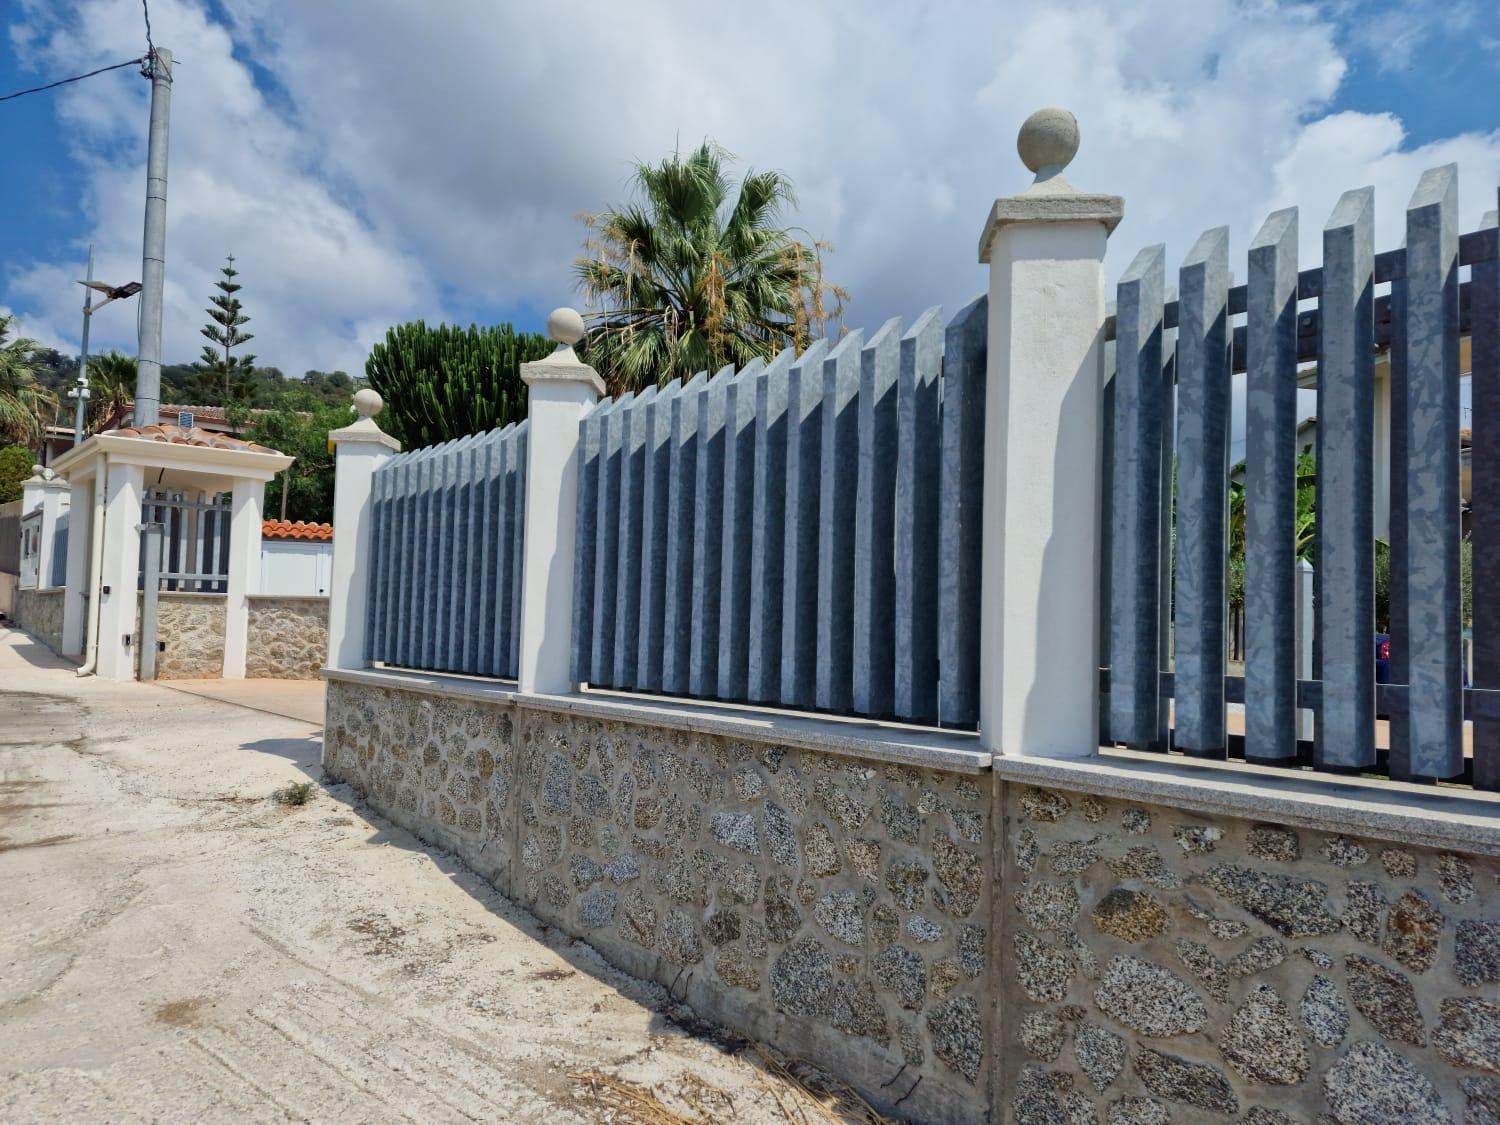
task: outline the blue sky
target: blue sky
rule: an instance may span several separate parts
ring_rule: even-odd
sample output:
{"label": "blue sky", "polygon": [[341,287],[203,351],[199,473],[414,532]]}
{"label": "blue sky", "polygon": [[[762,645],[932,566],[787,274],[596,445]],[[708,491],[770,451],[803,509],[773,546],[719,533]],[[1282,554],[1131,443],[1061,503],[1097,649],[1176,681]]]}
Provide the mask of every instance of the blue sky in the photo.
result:
{"label": "blue sky", "polygon": [[[835,244],[829,273],[854,293],[845,323],[864,327],[938,303],[952,309],[984,285],[972,248],[990,199],[1026,185],[1012,145],[1018,122],[1039,104],[1063,104],[1079,115],[1085,144],[1069,176],[1082,187],[1124,194],[1127,218],[1111,242],[1115,274],[1141,244],[1164,240],[1174,261],[1205,226],[1230,223],[1237,256],[1270,208],[1301,203],[1304,253],[1315,258],[1318,230],[1341,189],[1374,182],[1382,247],[1399,237],[1402,204],[1423,167],[1458,159],[1466,230],[1494,203],[1500,172],[1500,34],[1480,3],[1140,3],[766,4],[713,21],[682,18],[697,6],[672,0],[623,5],[535,3],[457,8],[444,20],[404,0],[366,0],[353,22],[345,5],[153,0],[155,39],[179,53],[171,168],[166,359],[195,359],[207,293],[225,253],[237,255],[260,360],[296,374],[310,367],[358,369],[369,346],[396,319],[507,320],[536,329],[551,306],[576,301],[570,265],[582,239],[577,214],[622,198],[631,162],[710,135],[755,166],[785,169],[800,186],[799,224]],[[45,343],[76,349],[78,288],[87,243],[99,243],[101,277],[118,282],[138,277],[148,83],[129,68],[51,93],[0,103],[9,172],[0,182],[0,305]],[[14,0],[0,7],[0,93],[122,60],[145,48],[139,0]],[[94,328],[99,345],[133,350],[133,304],[102,312]]]}

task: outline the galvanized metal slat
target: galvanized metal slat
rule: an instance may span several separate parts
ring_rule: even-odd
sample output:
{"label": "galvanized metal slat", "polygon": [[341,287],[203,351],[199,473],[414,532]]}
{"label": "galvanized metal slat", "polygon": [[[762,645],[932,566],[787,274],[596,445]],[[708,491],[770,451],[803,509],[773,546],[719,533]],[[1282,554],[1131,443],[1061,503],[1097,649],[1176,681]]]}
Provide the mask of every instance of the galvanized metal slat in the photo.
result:
{"label": "galvanized metal slat", "polygon": [[[1500,260],[1493,258],[1470,266],[1472,291],[1471,388],[1473,417],[1471,455],[1472,476],[1471,511],[1472,589],[1484,592],[1473,603],[1473,682],[1476,689],[1500,689],[1500,584]],[[1473,728],[1473,784],[1477,789],[1500,790],[1500,720],[1476,717]],[[1486,213],[1482,227],[1500,237],[1498,211]]]}
{"label": "galvanized metal slat", "polygon": [[502,429],[498,447],[500,466],[497,482],[496,573],[497,599],[491,661],[494,676],[505,677],[511,643],[511,632],[517,611],[516,592],[511,577],[513,563],[514,525],[516,516],[514,423],[510,423]]}
{"label": "galvanized metal slat", "polygon": [[496,428],[484,442],[483,494],[480,498],[482,513],[480,527],[480,584],[481,588],[475,658],[482,675],[499,675],[495,665],[495,634],[499,627],[499,568],[502,559],[499,547],[504,500],[500,492],[505,469],[504,436]]}
{"label": "galvanized metal slat", "polygon": [[487,432],[478,436],[468,452],[465,464],[466,481],[465,514],[468,546],[463,589],[463,612],[460,616],[462,638],[460,668],[466,674],[479,674],[474,614],[480,611],[483,558],[483,506],[486,466],[486,448],[491,434]]}
{"label": "galvanized metal slat", "polygon": [[1407,525],[1407,612],[1409,625],[1410,773],[1419,778],[1448,778],[1463,771],[1459,527],[1460,509],[1458,448],[1459,410],[1458,243],[1456,223],[1457,170],[1454,164],[1425,172],[1407,208],[1407,493],[1404,511]]}
{"label": "galvanized metal slat", "polygon": [[782,666],[779,702],[787,706],[809,707],[815,700],[817,647],[817,552],[819,536],[820,461],[823,358],[810,359],[811,350],[792,366],[788,380],[788,394],[785,519],[783,566]]}
{"label": "galvanized metal slat", "polygon": [[457,499],[457,455],[467,438],[451,442],[440,461],[440,479],[437,499],[438,519],[432,545],[436,567],[434,578],[435,588],[434,630],[431,669],[441,671],[449,670],[453,612],[453,565],[459,546],[455,536]]}
{"label": "galvanized metal slat", "polygon": [[941,572],[943,492],[942,444],[945,434],[942,411],[945,340],[939,308],[931,308],[918,318],[901,339],[897,399],[898,450],[897,455],[895,551],[895,667],[893,673],[894,711],[900,717],[929,721],[939,716],[939,588],[932,579]]}
{"label": "galvanized metal slat", "polygon": [[1225,653],[1224,639],[1229,427],[1228,273],[1228,228],[1220,227],[1201,234],[1179,272],[1180,314],[1176,351],[1178,385],[1177,448],[1175,676],[1177,680],[1174,745],[1192,756],[1226,757]]}
{"label": "galvanized metal slat", "polygon": [[513,680],[518,677],[521,624],[521,610],[524,586],[524,544],[527,467],[528,463],[529,419],[519,422],[510,439],[515,447],[515,486],[514,495],[515,517],[512,528],[511,557],[512,616],[510,627],[508,661],[504,675]]}
{"label": "galvanized metal slat", "polygon": [[1250,247],[1247,308],[1246,491],[1246,759],[1277,762],[1295,756],[1295,546],[1297,211],[1292,207],[1270,215]]}
{"label": "galvanized metal slat", "polygon": [[1324,228],[1321,312],[1321,349],[1318,366],[1317,545],[1318,573],[1317,620],[1322,689],[1314,762],[1317,767],[1356,768],[1375,762],[1374,569],[1374,384],[1373,310],[1374,301],[1373,188],[1363,188],[1343,194]]}
{"label": "galvanized metal slat", "polygon": [[852,616],[852,710],[865,715],[887,715],[894,711],[895,635],[895,531],[901,319],[897,317],[889,319],[861,350],[858,401],[858,456],[854,524],[854,582]]}
{"label": "galvanized metal slat", "polygon": [[[944,725],[969,726],[978,722],[979,634],[982,546],[983,444],[988,328],[988,298],[984,295],[962,308],[948,325],[941,342],[940,471],[924,471],[923,480],[933,476],[940,480],[936,611],[939,685],[936,714]],[[897,564],[897,654],[910,651],[911,641],[903,642],[903,631],[923,584],[930,584],[932,571],[916,563],[911,547],[902,547],[904,522],[915,517],[914,487],[919,478],[915,467],[898,471]],[[904,695],[898,665],[896,694],[898,714],[911,715],[914,709],[911,695]],[[917,448],[903,408],[901,437],[902,449]],[[909,685],[918,668],[910,664],[906,672]]]}
{"label": "galvanized metal slat", "polygon": [[727,384],[725,402],[724,469],[721,564],[719,649],[716,694],[721,699],[740,700],[747,698],[750,609],[750,578],[753,490],[756,473],[754,417],[756,377],[766,365],[758,357],[745,365]]}
{"label": "galvanized metal slat", "polygon": [[602,427],[601,412],[612,405],[612,399],[603,399],[580,422],[580,437],[574,565],[574,591],[570,659],[570,676],[575,685],[589,680],[594,618],[595,561],[598,539],[598,503],[600,447]]}
{"label": "galvanized metal slat", "polygon": [[[758,376],[755,383],[754,436],[756,470],[753,484],[750,555],[749,647],[747,666],[747,695],[752,702],[774,702],[780,694],[782,626],[782,592],[785,525],[787,414],[789,369],[796,357],[793,349],[784,349]],[[826,352],[827,342],[820,340],[813,343],[808,351]]]}
{"label": "galvanized metal slat", "polygon": [[661,690],[663,669],[664,607],[667,562],[672,422],[673,407],[683,387],[679,379],[666,385],[650,405],[642,499],[642,560],[639,605],[638,651],[635,684],[639,690],[656,692]]}
{"label": "galvanized metal slat", "polygon": [[595,559],[594,624],[592,632],[589,682],[596,686],[611,686],[614,682],[614,661],[619,511],[623,414],[634,400],[634,393],[627,393],[614,401],[601,415],[601,443]]}
{"label": "galvanized metal slat", "polygon": [[1163,417],[1162,390],[1162,313],[1164,282],[1164,248],[1160,244],[1140,251],[1118,284],[1115,412],[1114,529],[1111,560],[1113,595],[1111,641],[1111,738],[1137,748],[1149,747],[1158,736],[1160,702],[1157,681],[1160,670],[1159,634],[1160,492]]}
{"label": "galvanized metal slat", "polygon": [[617,599],[612,683],[619,688],[635,687],[639,639],[639,612],[642,538],[641,518],[647,436],[650,423],[650,407],[660,392],[653,386],[643,391],[624,412],[618,518]]}
{"label": "galvanized metal slat", "polygon": [[[1389,352],[1389,516],[1390,554],[1388,603],[1390,648],[1389,679],[1393,684],[1408,685],[1409,627],[1407,612],[1407,523],[1402,514],[1406,507],[1408,430],[1406,280],[1403,248],[1401,277],[1391,282],[1390,297],[1392,316]],[[1409,723],[1405,707],[1398,713],[1390,713],[1388,771],[1391,777],[1402,781],[1411,779]]]}
{"label": "galvanized metal slat", "polygon": [[389,460],[372,473],[371,485],[370,536],[370,584],[366,607],[364,659],[367,663],[383,660],[384,641],[381,635],[383,624],[387,616],[385,583],[388,572],[385,561],[385,546],[389,530],[389,520],[387,495],[391,478]]}
{"label": "galvanized metal slat", "polygon": [[434,659],[435,621],[438,586],[436,579],[440,555],[441,494],[443,467],[451,442],[436,446],[426,463],[427,469],[423,492],[423,514],[422,537],[419,543],[420,575],[419,606],[419,643],[414,653],[413,668],[432,668]]}
{"label": "galvanized metal slat", "polygon": [[864,334],[857,330],[846,334],[824,361],[819,470],[819,514],[818,525],[816,706],[825,711],[846,711],[851,705],[852,687],[855,508],[858,482],[858,397]]}
{"label": "galvanized metal slat", "polygon": [[698,558],[693,571],[691,638],[689,663],[689,695],[711,697],[717,687],[718,640],[722,539],[722,494],[724,474],[725,410],[728,383],[734,369],[726,365],[710,381],[698,401],[698,452],[695,465],[694,538]]}
{"label": "galvanized metal slat", "polygon": [[663,591],[662,662],[662,690],[674,694],[686,694],[689,687],[689,664],[691,651],[692,597],[695,546],[693,528],[697,471],[699,403],[707,383],[707,372],[698,372],[672,401],[666,520],[666,559]]}

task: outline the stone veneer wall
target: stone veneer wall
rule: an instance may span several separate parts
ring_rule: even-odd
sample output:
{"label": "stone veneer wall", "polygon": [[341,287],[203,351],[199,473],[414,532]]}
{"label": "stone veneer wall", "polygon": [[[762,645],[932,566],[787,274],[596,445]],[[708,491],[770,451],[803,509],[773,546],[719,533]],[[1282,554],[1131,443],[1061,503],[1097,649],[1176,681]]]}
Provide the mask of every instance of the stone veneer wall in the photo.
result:
{"label": "stone veneer wall", "polygon": [[622,722],[330,681],[323,765],[398,823],[455,852],[546,921],[584,940],[625,970],[667,986],[702,1014],[827,1066],[883,1108],[912,1091],[897,1112],[928,1120],[973,1121],[988,1116],[992,1019],[988,1010],[990,803],[988,779]]}
{"label": "stone veneer wall", "polygon": [[1500,1123],[1500,908],[1495,860],[1218,816],[1210,820],[1168,808],[1007,783],[1001,790],[1007,832],[1002,957],[1005,1103],[1016,1121],[1131,1124],[1238,1119],[1256,1124]]}
{"label": "stone veneer wall", "polygon": [[331,680],[323,764],[398,824],[457,854],[513,898],[631,973],[660,982],[701,1014],[828,1067],[886,1113],[919,1121],[1123,1125],[1232,1120],[1253,1124],[1500,1123],[1500,916],[1495,859],[1032,786],[559,711],[542,699],[489,701]]}
{"label": "stone veneer wall", "polygon": [[[226,606],[226,596],[221,594],[181,593],[162,593],[158,595],[157,639],[166,645],[156,656],[156,679],[213,678],[222,676]],[[140,612],[138,603],[135,637],[140,636]]]}
{"label": "stone veneer wall", "polygon": [[308,597],[252,595],[249,600],[246,674],[247,678],[317,679],[325,662],[327,651],[328,599],[325,595]]}
{"label": "stone veneer wall", "polygon": [[61,653],[64,604],[64,590],[60,588],[42,590],[34,589],[18,589],[16,593],[15,622],[55,653]]}

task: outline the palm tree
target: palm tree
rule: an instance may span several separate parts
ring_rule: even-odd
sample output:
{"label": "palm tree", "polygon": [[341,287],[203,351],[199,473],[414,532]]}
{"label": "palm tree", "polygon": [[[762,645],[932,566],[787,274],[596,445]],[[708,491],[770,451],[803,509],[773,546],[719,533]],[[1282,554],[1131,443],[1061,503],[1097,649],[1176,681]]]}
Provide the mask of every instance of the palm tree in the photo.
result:
{"label": "palm tree", "polygon": [[90,396],[88,414],[88,430],[92,432],[133,400],[138,367],[136,358],[114,351],[90,357],[89,362]]}
{"label": "palm tree", "polygon": [[803,347],[841,314],[846,292],[823,281],[823,243],[798,238],[796,230],[779,226],[782,209],[796,204],[791,183],[782,173],[750,171],[736,187],[724,167],[734,157],[708,141],[685,157],[674,154],[657,165],[638,163],[634,172],[639,201],[584,217],[589,229],[584,256],[574,263],[585,296],[593,306],[586,356],[614,390],[626,390],[773,355],[788,346]]}
{"label": "palm tree", "polygon": [[57,407],[57,399],[36,381],[33,353],[38,347],[35,341],[22,337],[7,341],[13,320],[12,316],[0,315],[0,435],[22,445],[33,445],[40,439],[44,421]]}

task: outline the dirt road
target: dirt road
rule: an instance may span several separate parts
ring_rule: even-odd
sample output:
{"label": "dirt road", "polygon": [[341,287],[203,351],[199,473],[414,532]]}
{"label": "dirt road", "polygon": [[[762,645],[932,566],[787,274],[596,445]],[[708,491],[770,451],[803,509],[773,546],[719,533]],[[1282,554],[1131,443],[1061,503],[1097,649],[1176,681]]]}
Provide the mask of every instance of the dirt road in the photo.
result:
{"label": "dirt road", "polygon": [[468,870],[357,805],[347,787],[316,788],[308,805],[287,808],[270,797],[282,785],[321,777],[319,728],[150,686],[82,680],[22,633],[0,629],[0,1121],[80,1121],[633,1121],[617,1093],[569,1076],[592,1070],[649,1087],[690,1119],[782,1120],[795,1092],[748,1060],[683,1031],[668,1015],[685,1016],[659,988],[627,977],[511,905]]}

